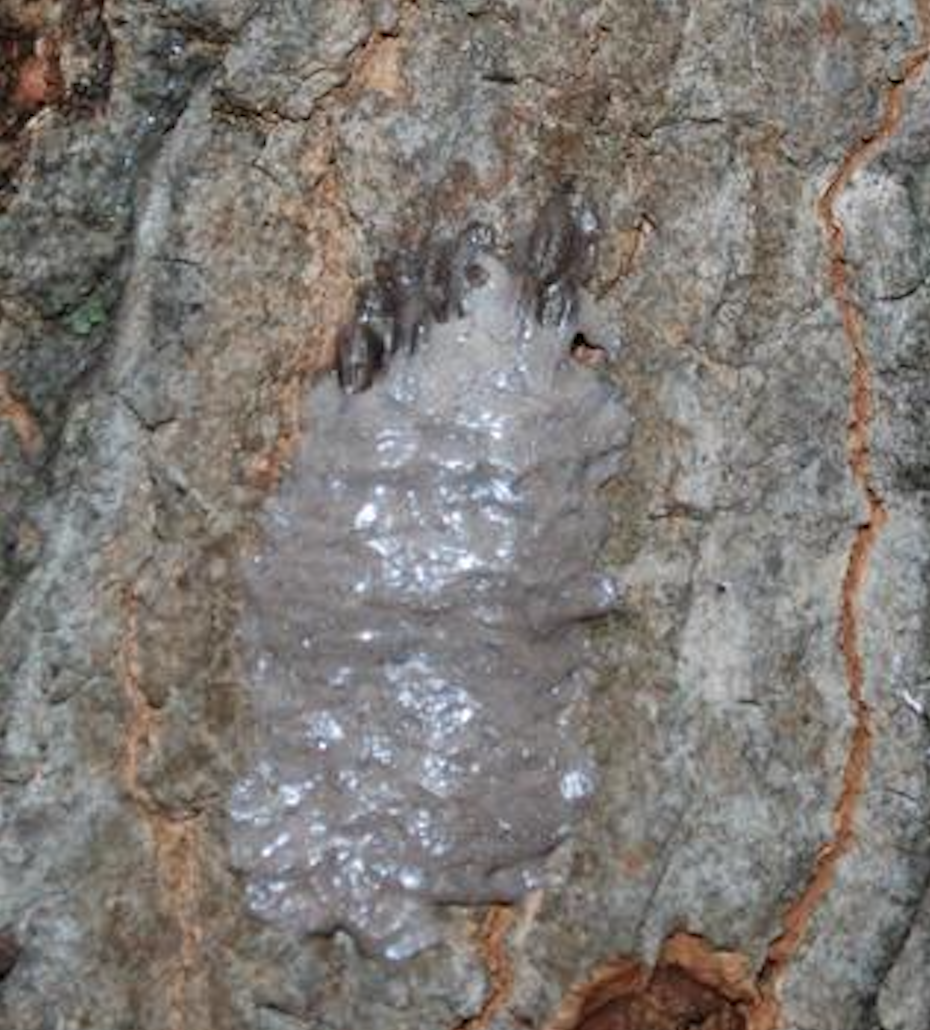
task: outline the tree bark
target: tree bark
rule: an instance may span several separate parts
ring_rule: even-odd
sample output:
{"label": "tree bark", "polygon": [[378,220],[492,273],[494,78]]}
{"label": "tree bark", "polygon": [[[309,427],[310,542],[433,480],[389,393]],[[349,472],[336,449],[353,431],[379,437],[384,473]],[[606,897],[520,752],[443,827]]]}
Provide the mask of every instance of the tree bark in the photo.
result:
{"label": "tree bark", "polygon": [[[418,0],[291,0],[6,0],[0,11],[0,719],[0,1028],[117,1030],[570,1029],[927,1030],[928,865],[930,309],[928,303],[930,216],[930,7],[887,0],[755,4],[726,0]],[[242,551],[300,436],[300,403],[313,376],[329,366],[356,287],[386,250],[478,216],[512,230],[567,178],[597,199],[606,230],[593,286],[627,342],[613,369],[635,420],[625,472],[611,490],[615,530],[607,558],[624,572],[625,608],[596,631],[605,673],[591,705],[590,732],[602,782],[580,834],[553,858],[560,882],[513,905],[449,910],[446,941],[404,964],[362,957],[347,936],[299,939],[251,917],[226,849],[226,797],[244,761],[250,714],[236,640]]]}

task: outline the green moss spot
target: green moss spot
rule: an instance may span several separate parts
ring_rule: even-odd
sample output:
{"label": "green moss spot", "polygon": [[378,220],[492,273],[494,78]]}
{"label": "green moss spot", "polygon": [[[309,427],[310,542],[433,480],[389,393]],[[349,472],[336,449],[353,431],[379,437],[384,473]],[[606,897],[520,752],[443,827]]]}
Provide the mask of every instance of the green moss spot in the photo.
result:
{"label": "green moss spot", "polygon": [[98,295],[94,294],[66,316],[66,322],[71,331],[82,336],[89,335],[97,326],[105,323],[107,319],[107,312],[104,302]]}

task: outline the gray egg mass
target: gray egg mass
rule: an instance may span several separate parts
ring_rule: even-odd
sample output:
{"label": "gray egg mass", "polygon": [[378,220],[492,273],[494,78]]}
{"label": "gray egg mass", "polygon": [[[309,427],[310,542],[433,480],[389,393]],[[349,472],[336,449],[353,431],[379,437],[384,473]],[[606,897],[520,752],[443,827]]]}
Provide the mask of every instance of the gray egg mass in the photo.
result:
{"label": "gray egg mass", "polygon": [[[579,725],[591,672],[584,623],[616,606],[615,586],[598,565],[609,527],[601,486],[617,471],[629,424],[617,390],[607,376],[572,359],[571,347],[580,332],[590,346],[616,349],[600,314],[577,280],[579,261],[591,261],[591,209],[565,192],[555,211],[547,204],[529,239],[530,254],[512,271],[471,226],[450,251],[457,282],[445,281],[444,312],[428,313],[435,288],[405,270],[404,292],[393,304],[367,300],[342,343],[359,362],[338,385],[331,375],[308,391],[304,440],[279,493],[264,509],[262,547],[246,561],[242,641],[256,731],[252,767],[235,786],[230,803],[232,860],[246,875],[248,902],[255,914],[302,933],[349,932],[366,951],[404,959],[438,940],[437,906],[514,900],[545,881],[547,856],[565,839],[594,788],[595,774]],[[546,219],[568,240],[553,241]]]}

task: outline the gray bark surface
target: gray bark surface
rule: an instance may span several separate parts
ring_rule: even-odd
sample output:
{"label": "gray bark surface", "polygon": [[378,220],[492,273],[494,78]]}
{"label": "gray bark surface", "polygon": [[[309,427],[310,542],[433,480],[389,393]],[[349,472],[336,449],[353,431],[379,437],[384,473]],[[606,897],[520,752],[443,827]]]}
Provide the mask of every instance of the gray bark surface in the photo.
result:
{"label": "gray bark surface", "polygon": [[[930,1024],[928,782],[930,493],[930,71],[930,10],[922,0],[756,3],[728,0],[475,0],[390,3],[358,0],[6,0],[0,8],[0,801],[0,1026],[5,1030],[454,1030],[685,1028],[729,1030],[926,1030]],[[594,286],[628,343],[612,370],[636,419],[625,472],[610,492],[615,526],[608,558],[624,571],[626,606],[596,631],[607,672],[591,703],[590,732],[602,783],[580,835],[556,856],[563,883],[514,905],[451,912],[445,942],[402,965],[361,957],[347,937],[296,939],[249,916],[227,851],[226,798],[243,765],[250,718],[235,637],[241,588],[238,557],[298,438],[301,397],[313,374],[328,366],[355,287],[383,252],[423,231],[482,216],[507,231],[571,176],[597,199],[607,228]]]}

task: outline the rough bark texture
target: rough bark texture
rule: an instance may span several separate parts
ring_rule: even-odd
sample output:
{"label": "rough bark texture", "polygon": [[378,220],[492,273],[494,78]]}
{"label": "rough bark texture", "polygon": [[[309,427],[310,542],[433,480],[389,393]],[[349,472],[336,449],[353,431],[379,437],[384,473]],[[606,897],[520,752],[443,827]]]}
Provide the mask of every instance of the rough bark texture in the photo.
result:
{"label": "rough bark texture", "polygon": [[[0,1025],[5,1030],[295,1030],[302,1028],[620,1030],[700,1026],[708,1030],[925,1030],[930,1019],[928,781],[930,490],[930,135],[929,10],[925,0],[759,3],[742,0],[470,0],[396,3],[355,0],[5,0],[0,7],[0,494],[2,565],[0,817]],[[482,215],[506,231],[567,175],[582,181],[601,206],[608,233],[595,285],[629,341],[614,370],[637,420],[626,473],[613,489],[613,560],[626,571],[627,607],[598,633],[609,673],[592,703],[591,732],[603,782],[580,838],[560,855],[565,884],[510,908],[452,912],[445,943],[400,966],[362,958],[345,938],[298,940],[249,918],[227,857],[225,807],[250,719],[235,643],[241,550],[300,430],[296,413],[309,376],[328,363],[354,287],[382,251],[430,226]]]}

